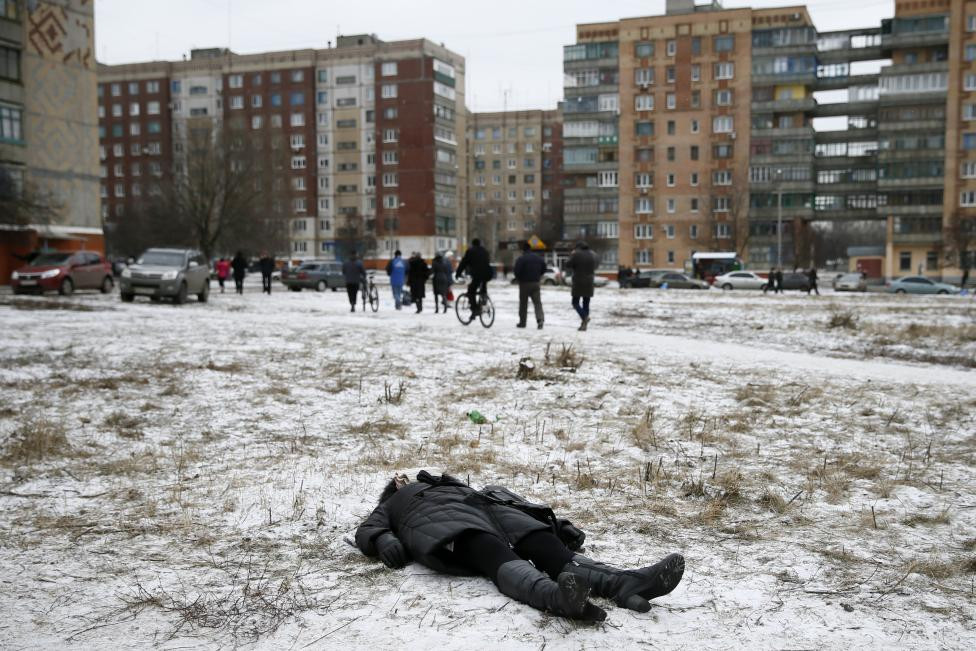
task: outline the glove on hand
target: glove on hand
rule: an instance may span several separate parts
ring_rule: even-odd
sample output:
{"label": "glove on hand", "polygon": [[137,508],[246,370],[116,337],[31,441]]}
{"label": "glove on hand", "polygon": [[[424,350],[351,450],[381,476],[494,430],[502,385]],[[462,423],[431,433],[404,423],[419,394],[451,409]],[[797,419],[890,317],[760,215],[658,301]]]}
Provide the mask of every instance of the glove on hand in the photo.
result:
{"label": "glove on hand", "polygon": [[568,521],[564,521],[561,526],[559,532],[559,536],[570,550],[575,551],[581,548],[585,541],[585,533],[576,527]]}
{"label": "glove on hand", "polygon": [[409,562],[409,557],[406,550],[400,541],[392,533],[384,533],[376,540],[376,546],[380,560],[388,567],[394,569],[398,569],[403,567]]}

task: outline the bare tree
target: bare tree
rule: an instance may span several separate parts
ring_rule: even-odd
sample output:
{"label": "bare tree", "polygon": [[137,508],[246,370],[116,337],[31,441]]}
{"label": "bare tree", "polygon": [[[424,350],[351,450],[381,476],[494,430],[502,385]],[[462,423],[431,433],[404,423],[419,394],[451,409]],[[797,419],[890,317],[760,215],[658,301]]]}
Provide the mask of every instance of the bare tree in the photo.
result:
{"label": "bare tree", "polygon": [[337,259],[345,259],[351,253],[355,253],[362,258],[366,257],[376,252],[377,248],[376,229],[374,220],[366,220],[360,213],[349,213],[341,216],[337,222],[335,243]]}
{"label": "bare tree", "polygon": [[152,184],[148,199],[132,206],[123,217],[108,225],[113,250],[134,254],[149,246],[170,245],[194,246],[209,258],[219,251],[246,250],[280,250],[286,242],[286,213],[288,197],[284,176],[283,147],[264,151],[262,140],[250,138],[241,130],[209,123],[192,124],[180,156],[175,160],[174,167]]}
{"label": "bare tree", "polygon": [[976,241],[976,218],[966,218],[957,211],[950,216],[945,226],[943,238],[948,250],[946,257],[947,261],[962,269],[972,266],[972,257],[969,253],[969,249]]}
{"label": "bare tree", "polygon": [[1,223],[19,226],[26,226],[32,224],[48,224],[57,217],[63,206],[50,195],[41,191],[36,185],[21,180],[16,177],[7,169],[0,167],[0,217]]}

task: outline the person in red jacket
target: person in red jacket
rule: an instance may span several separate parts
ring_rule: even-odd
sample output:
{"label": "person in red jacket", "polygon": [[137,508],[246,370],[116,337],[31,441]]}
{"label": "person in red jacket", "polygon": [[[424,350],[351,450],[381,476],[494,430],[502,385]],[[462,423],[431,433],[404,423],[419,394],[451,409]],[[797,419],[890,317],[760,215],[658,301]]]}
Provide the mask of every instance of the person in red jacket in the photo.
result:
{"label": "person in red jacket", "polygon": [[218,281],[220,288],[220,292],[224,293],[226,280],[230,274],[230,263],[226,258],[221,257],[215,266]]}

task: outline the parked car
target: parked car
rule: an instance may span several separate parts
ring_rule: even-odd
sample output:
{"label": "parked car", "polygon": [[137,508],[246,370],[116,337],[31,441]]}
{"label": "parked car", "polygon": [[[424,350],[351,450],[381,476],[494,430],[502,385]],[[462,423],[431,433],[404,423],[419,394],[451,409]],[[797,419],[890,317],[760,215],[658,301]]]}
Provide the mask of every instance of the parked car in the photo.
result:
{"label": "parked car", "polygon": [[[605,287],[609,281],[605,276],[595,275],[594,278],[594,287]],[[561,271],[560,283],[567,286],[572,286],[572,275]]]}
{"label": "parked car", "polygon": [[78,251],[80,252],[46,252],[38,254],[26,265],[13,272],[11,276],[11,284],[14,294],[33,293],[42,293],[46,291],[57,291],[63,295],[69,295],[76,289],[99,289],[104,293],[109,293],[113,290],[114,284],[111,265],[96,252]]}
{"label": "parked car", "polygon": [[793,290],[808,291],[810,288],[810,283],[809,278],[806,273],[800,272],[784,272],[783,275],[782,290]]}
{"label": "parked car", "polygon": [[[563,284],[563,272],[549,267],[547,267],[540,281],[542,285],[550,286]],[[511,281],[511,284],[518,284],[513,274]]]}
{"label": "parked car", "polygon": [[281,282],[292,291],[300,291],[304,289],[314,289],[321,292],[331,288],[333,292],[341,287],[345,287],[345,283],[340,262],[306,262],[294,269],[281,269]]}
{"label": "parked car", "polygon": [[661,288],[666,285],[668,289],[709,289],[708,283],[704,281],[692,278],[683,273],[673,272],[669,272],[657,275],[651,280],[651,287]]}
{"label": "parked car", "polygon": [[621,288],[647,288],[652,286],[652,281],[661,275],[676,271],[673,269],[638,269],[633,274],[626,278],[620,280],[620,284]]}
{"label": "parked car", "polygon": [[890,293],[903,294],[909,293],[914,294],[959,294],[960,288],[947,283],[936,282],[922,276],[905,276],[892,281],[886,285],[886,291]]}
{"label": "parked car", "polygon": [[836,277],[833,281],[833,289],[836,291],[850,291],[867,292],[867,285],[864,275],[860,273],[847,273]]}
{"label": "parked car", "polygon": [[210,287],[209,268],[206,259],[199,251],[187,249],[150,248],[138,260],[123,271],[120,280],[120,293],[122,301],[131,302],[137,296],[147,296],[155,302],[163,298],[171,298],[176,305],[185,303],[190,294],[196,295],[200,303],[208,300]]}
{"label": "parked car", "polygon": [[714,286],[726,290],[740,289],[755,290],[761,290],[767,285],[767,278],[750,271],[735,271],[717,276],[714,280]]}

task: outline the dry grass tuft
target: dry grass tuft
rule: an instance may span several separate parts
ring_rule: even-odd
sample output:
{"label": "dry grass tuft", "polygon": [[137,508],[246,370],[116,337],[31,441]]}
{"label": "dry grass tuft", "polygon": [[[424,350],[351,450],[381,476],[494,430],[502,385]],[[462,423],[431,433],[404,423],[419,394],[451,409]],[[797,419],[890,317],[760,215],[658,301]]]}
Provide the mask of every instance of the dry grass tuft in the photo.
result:
{"label": "dry grass tuft", "polygon": [[30,464],[54,458],[67,456],[72,453],[72,448],[69,443],[65,429],[60,423],[43,419],[33,419],[24,423],[7,437],[3,445],[3,453],[0,458],[3,462],[11,464]]}
{"label": "dry grass tuft", "polygon": [[924,514],[914,514],[902,520],[902,524],[913,527],[917,525],[926,525],[949,524],[950,520],[948,508],[934,515]]}
{"label": "dry grass tuft", "polygon": [[573,345],[560,344],[559,352],[552,350],[552,342],[548,342],[546,348],[544,358],[546,365],[556,367],[574,372],[582,365],[584,358],[575,350]]}
{"label": "dry grass tuft", "polygon": [[145,435],[140,428],[143,424],[142,419],[138,417],[129,415],[121,411],[116,411],[107,416],[103,421],[103,426],[114,431],[122,438],[137,440],[141,440]]}
{"label": "dry grass tuft", "polygon": [[653,407],[648,407],[641,418],[631,431],[631,436],[636,446],[645,451],[658,448],[658,444],[655,429],[655,411]]}
{"label": "dry grass tuft", "polygon": [[205,367],[205,369],[213,371],[234,374],[240,373],[244,370],[244,366],[241,363],[234,361],[223,364],[217,363],[210,359]]}
{"label": "dry grass tuft", "polygon": [[852,330],[856,330],[858,326],[858,316],[852,311],[833,308],[829,319],[827,323],[827,329],[833,329],[840,328]]}
{"label": "dry grass tuft", "polygon": [[758,503],[768,509],[780,513],[784,513],[788,507],[788,502],[779,493],[767,486],[763,490],[758,500]]}

